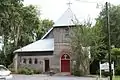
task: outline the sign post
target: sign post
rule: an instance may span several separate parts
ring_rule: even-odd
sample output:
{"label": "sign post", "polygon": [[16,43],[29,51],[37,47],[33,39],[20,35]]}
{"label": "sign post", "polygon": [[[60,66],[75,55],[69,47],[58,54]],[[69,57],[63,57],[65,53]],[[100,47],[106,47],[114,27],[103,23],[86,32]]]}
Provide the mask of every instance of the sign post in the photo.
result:
{"label": "sign post", "polygon": [[100,79],[101,77],[101,61],[99,62],[100,68]]}
{"label": "sign post", "polygon": [[[102,74],[101,71],[103,70],[107,72],[108,70],[109,72],[109,64],[110,63],[106,62],[102,64],[100,63],[102,62],[99,62],[100,68],[100,79]],[[115,73],[114,66],[114,61],[111,65],[111,69],[114,71],[112,71],[113,73],[113,78]]]}
{"label": "sign post", "polygon": [[115,74],[114,63],[114,61],[112,66],[113,72],[113,78]]}

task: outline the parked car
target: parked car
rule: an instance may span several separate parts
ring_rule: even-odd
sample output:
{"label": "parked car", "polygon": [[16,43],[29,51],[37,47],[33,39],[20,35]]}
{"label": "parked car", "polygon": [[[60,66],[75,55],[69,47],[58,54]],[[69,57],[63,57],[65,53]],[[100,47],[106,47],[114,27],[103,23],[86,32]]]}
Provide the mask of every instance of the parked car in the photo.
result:
{"label": "parked car", "polygon": [[12,78],[12,76],[11,71],[6,68],[5,66],[1,65],[0,66],[0,80],[3,79],[4,80],[8,80]]}

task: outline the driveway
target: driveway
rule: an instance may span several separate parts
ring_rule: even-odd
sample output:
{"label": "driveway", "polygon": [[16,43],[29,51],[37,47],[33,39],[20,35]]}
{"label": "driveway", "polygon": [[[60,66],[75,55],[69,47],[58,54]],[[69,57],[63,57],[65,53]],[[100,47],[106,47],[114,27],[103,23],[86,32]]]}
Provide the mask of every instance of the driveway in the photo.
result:
{"label": "driveway", "polygon": [[[10,80],[96,80],[96,78],[88,77],[77,77],[63,76],[54,76],[40,75],[20,75],[14,74],[13,77],[14,78]],[[104,79],[102,80],[106,80],[108,79]]]}

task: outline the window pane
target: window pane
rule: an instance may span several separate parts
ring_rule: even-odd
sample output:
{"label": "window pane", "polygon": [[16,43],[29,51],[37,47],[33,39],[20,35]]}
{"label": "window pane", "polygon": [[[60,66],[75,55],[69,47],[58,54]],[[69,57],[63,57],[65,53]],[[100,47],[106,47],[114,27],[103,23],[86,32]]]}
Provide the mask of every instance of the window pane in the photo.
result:
{"label": "window pane", "polygon": [[32,64],[32,60],[33,59],[29,58],[29,64]]}
{"label": "window pane", "polygon": [[38,62],[37,58],[35,58],[34,64],[37,64]]}
{"label": "window pane", "polygon": [[23,62],[24,63],[26,64],[26,59],[24,57]]}

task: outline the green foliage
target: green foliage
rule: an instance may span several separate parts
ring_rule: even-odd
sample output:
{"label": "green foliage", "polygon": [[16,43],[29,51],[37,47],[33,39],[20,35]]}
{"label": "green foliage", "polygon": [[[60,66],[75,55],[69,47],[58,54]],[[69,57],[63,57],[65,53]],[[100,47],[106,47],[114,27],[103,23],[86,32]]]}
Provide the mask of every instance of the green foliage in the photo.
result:
{"label": "green foliage", "polygon": [[[111,44],[114,45],[115,45],[115,47],[119,48],[120,46],[119,41],[120,43],[120,37],[119,39],[120,35],[120,27],[119,29],[120,25],[119,23],[120,19],[120,16],[119,18],[120,14],[119,15],[120,11],[120,5],[117,6],[111,5],[109,9],[110,21],[110,25],[111,31],[110,29],[111,37]],[[106,23],[107,23],[106,18],[106,9],[104,8],[101,12],[99,17],[97,19],[97,23],[101,24],[99,25],[102,29],[102,32],[104,36],[105,36],[104,41],[106,44],[107,46],[108,42],[108,38],[107,33],[108,33]]]}
{"label": "green foliage", "polygon": [[18,69],[18,73],[20,74],[24,74],[29,75],[33,74],[35,72],[31,69],[26,67],[24,68],[22,68]]}
{"label": "green foliage", "polygon": [[[108,53],[107,55],[108,51],[108,32],[106,24],[107,26],[106,22],[107,24],[106,13],[106,8],[104,7],[102,11],[101,11],[99,16],[96,20],[96,24],[95,27],[97,27],[101,29],[100,34],[101,32],[101,36],[103,36],[103,44],[102,42],[103,45],[98,46],[98,51],[99,49],[98,53],[99,51],[100,55],[98,55],[98,59],[101,60],[106,58],[107,60],[108,58],[107,59]],[[119,41],[120,43],[120,37],[119,39],[120,34],[119,29],[120,31],[120,23],[119,25],[120,17],[119,19],[120,13],[119,15],[120,11],[120,5],[116,6],[112,5],[111,4],[109,9],[110,21],[110,25],[111,31],[110,29],[111,37],[111,45],[113,45],[117,48],[119,48],[120,46]],[[115,49],[112,49],[112,56],[113,54],[112,59],[115,60],[116,59],[115,55],[119,54],[119,50]],[[95,52],[94,49],[93,51]]]}
{"label": "green foliage", "polygon": [[[35,74],[41,74],[41,71],[36,69],[25,67],[23,68],[19,68],[17,74],[24,74],[28,75]],[[9,69],[11,72],[16,74],[15,69],[16,68],[9,68]]]}
{"label": "green foliage", "polygon": [[76,66],[77,65],[74,65],[74,69],[72,71],[72,75],[77,76],[84,76],[85,75],[83,71],[79,70]]}
{"label": "green foliage", "polygon": [[108,77],[109,76],[109,72],[102,71],[102,75],[105,77]]}
{"label": "green foliage", "polygon": [[113,48],[111,51],[112,55],[120,56],[120,48]]}
{"label": "green foliage", "polygon": [[117,66],[115,69],[115,75],[120,75],[120,66]]}
{"label": "green foliage", "polygon": [[[94,54],[96,53],[97,57],[96,56],[95,61],[96,59],[102,61],[100,60],[106,59],[104,60],[108,60],[108,33],[107,26],[106,22],[107,24],[106,13],[106,8],[104,7],[102,11],[101,11],[99,16],[96,20],[96,23],[94,27],[98,28],[100,35],[103,39],[102,38],[100,42],[103,42],[97,45],[99,46],[95,47],[92,47],[91,53]],[[113,45],[117,48],[119,48],[120,46],[119,41],[120,43],[120,26],[119,22],[120,20],[120,16],[119,18],[120,14],[119,15],[120,11],[120,5],[116,6],[112,5],[111,4],[109,9],[110,21],[110,25],[111,31],[110,29],[111,37],[111,45]],[[117,66],[118,63],[119,65],[118,61],[119,61],[117,56],[115,56],[119,54],[119,50],[117,49],[112,49],[112,60],[114,60]]]}
{"label": "green foliage", "polygon": [[6,58],[3,52],[4,51],[1,51],[0,56],[0,64],[2,65],[6,65]]}
{"label": "green foliage", "polygon": [[[104,77],[108,77],[109,76],[109,72],[107,71],[102,70],[101,73],[102,76]],[[100,74],[100,70],[98,70],[96,72],[98,76]]]}
{"label": "green foliage", "polygon": [[117,67],[120,66],[120,48],[113,48],[111,51],[111,57],[114,62],[115,62],[115,66]]}
{"label": "green foliage", "polygon": [[80,71],[76,70],[78,71],[74,71],[72,74],[72,75],[77,76],[83,76],[83,75]]}
{"label": "green foliage", "polygon": [[24,6],[22,2],[24,0],[4,0],[0,1],[0,35],[3,37],[4,45],[2,53],[4,54],[0,54],[0,62],[1,60],[0,64],[3,64],[8,65],[12,63],[13,62],[13,58],[14,56],[13,51],[37,40],[41,38],[43,35],[48,29],[49,28],[53,25],[53,22],[49,20],[45,19],[46,20],[40,20],[39,16],[38,18],[38,13],[37,8],[31,5],[27,6]]}
{"label": "green foliage", "polygon": [[35,33],[36,33],[36,40],[42,39],[41,38],[53,25],[54,24],[52,20],[44,19],[45,20],[41,20],[41,26],[37,29]]}
{"label": "green foliage", "polygon": [[120,75],[120,48],[114,48],[111,50],[112,54],[112,60],[114,60],[115,64],[115,75]]}
{"label": "green foliage", "polygon": [[41,71],[39,70],[33,69],[34,74],[41,74]]}
{"label": "green foliage", "polygon": [[117,76],[113,77],[113,80],[119,80],[120,78],[120,76]]}
{"label": "green foliage", "polygon": [[39,70],[33,69],[31,68],[26,67],[22,68],[19,68],[18,70],[18,74],[24,74],[29,75],[36,74],[40,74],[42,72]]}
{"label": "green foliage", "polygon": [[[112,5],[111,4],[109,9],[110,21],[110,25],[111,31],[110,29],[111,37],[111,45],[113,45],[116,47],[111,50],[112,54],[111,57],[113,62],[114,60],[115,62],[115,66],[119,66],[120,62],[120,56],[119,58],[120,52],[120,48],[119,50],[120,46],[120,42],[119,44],[120,40],[120,26],[119,22],[120,20],[120,16],[119,18],[120,14],[119,15],[120,11],[120,5],[116,6]],[[107,23],[106,14],[106,8],[104,7],[102,11],[101,11],[99,16],[96,20],[96,25],[94,26],[101,28],[101,34],[103,37],[103,46],[99,46],[98,48],[100,55],[98,55],[98,58],[95,58],[101,60],[106,58],[107,61],[108,59],[108,53],[107,55],[108,51],[107,53],[108,47],[108,32],[106,24]],[[97,53],[93,50],[96,48],[92,48],[94,49],[90,52],[94,52]]]}
{"label": "green foliage", "polygon": [[[103,48],[105,47],[104,44],[103,39],[104,37],[101,33],[101,28],[97,26],[92,27],[85,24],[86,25],[77,26],[76,29],[75,27],[73,31],[70,40],[71,38],[71,50],[73,54],[73,56],[75,56],[76,65],[75,65],[78,71],[80,68],[81,73],[83,72],[84,75],[87,73],[88,68],[85,66],[88,66],[90,62],[90,64],[96,59],[101,59],[97,57],[105,56],[103,52]],[[88,55],[88,51],[86,51],[89,46],[90,46],[91,58],[88,57],[89,53]],[[84,46],[84,51],[83,49]],[[85,71],[86,73],[84,73]]]}
{"label": "green foliage", "polygon": [[91,28],[91,35],[92,33],[91,37],[92,35],[91,41],[91,45],[90,43],[91,47],[91,51],[90,49],[91,55],[95,60],[103,60],[101,59],[105,58],[105,56],[107,52],[105,49],[106,49],[106,46],[104,42],[104,34],[103,36],[101,27],[97,26],[99,25],[99,23],[95,23],[97,24]]}

